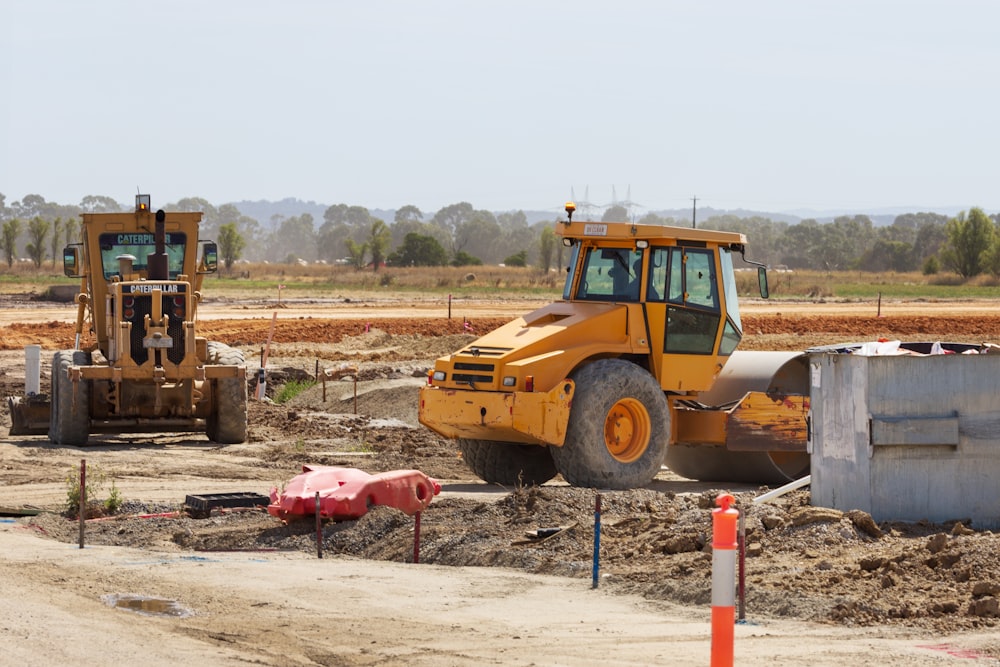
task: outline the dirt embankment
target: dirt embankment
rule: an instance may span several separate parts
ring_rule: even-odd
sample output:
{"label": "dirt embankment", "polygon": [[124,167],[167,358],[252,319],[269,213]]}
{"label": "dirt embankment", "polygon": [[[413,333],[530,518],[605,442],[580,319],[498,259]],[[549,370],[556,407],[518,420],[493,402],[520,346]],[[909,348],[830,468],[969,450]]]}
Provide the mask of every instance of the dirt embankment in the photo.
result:
{"label": "dirt embankment", "polygon": [[[1000,314],[963,317],[959,315],[894,315],[882,317],[846,314],[836,315],[782,314],[743,315],[745,334],[741,349],[797,350],[824,344],[873,340],[879,338],[915,340],[945,340],[959,342],[995,342],[1000,340]],[[395,336],[481,335],[509,321],[510,317],[487,316],[469,320],[443,317],[339,319],[300,315],[292,318],[282,316],[275,321],[272,335],[272,320],[267,318],[239,320],[205,320],[199,327],[207,338],[235,346],[258,348],[271,336],[274,344],[287,344],[331,346],[373,329]],[[11,324],[0,328],[0,350],[18,350],[31,343],[53,350],[72,346],[75,334],[73,323],[51,320],[45,323]]]}

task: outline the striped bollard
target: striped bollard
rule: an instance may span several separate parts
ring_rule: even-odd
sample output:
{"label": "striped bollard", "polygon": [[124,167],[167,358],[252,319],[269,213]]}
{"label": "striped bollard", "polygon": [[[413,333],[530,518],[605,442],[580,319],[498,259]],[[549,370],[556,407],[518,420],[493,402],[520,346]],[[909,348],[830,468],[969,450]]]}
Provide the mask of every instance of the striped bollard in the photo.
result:
{"label": "striped bollard", "polygon": [[712,599],[711,622],[712,630],[711,653],[711,667],[732,667],[734,660],[735,592],[735,579],[737,548],[737,523],[739,511],[730,507],[735,501],[734,495],[721,492],[716,499],[717,509],[713,510],[712,573]]}

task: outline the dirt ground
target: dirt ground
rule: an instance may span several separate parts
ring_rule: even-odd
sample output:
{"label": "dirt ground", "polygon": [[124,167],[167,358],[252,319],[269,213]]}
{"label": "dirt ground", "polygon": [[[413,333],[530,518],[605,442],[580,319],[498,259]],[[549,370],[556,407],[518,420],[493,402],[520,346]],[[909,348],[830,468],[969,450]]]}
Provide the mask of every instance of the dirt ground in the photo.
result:
{"label": "dirt ground", "polygon": [[[807,488],[765,506],[751,503],[766,487],[696,483],[665,470],[646,489],[602,493],[599,589],[592,590],[596,490],[569,488],[559,478],[539,488],[509,489],[484,485],[467,470],[453,444],[418,426],[415,397],[432,360],[530,307],[524,303],[470,305],[448,320],[438,307],[414,308],[407,317],[384,317],[383,312],[406,312],[405,304],[371,308],[371,317],[354,315],[360,304],[272,304],[208,303],[203,311],[205,336],[242,348],[253,371],[270,334],[268,400],[251,402],[248,443],[220,447],[195,434],[94,435],[86,448],[56,447],[44,437],[0,438],[0,507],[41,512],[2,520],[0,535],[4,643],[21,665],[84,660],[96,665],[116,662],[285,665],[706,664],[710,653],[711,510],[720,491],[733,492],[746,518],[746,621],[736,627],[736,664],[935,665],[968,660],[1000,665],[1000,536],[964,521],[876,525],[868,514],[811,507]],[[743,349],[797,350],[821,344],[889,338],[1000,343],[1000,317],[987,303],[785,304],[745,308]],[[359,520],[324,524],[320,560],[313,521],[285,525],[261,510],[215,511],[207,518],[193,518],[182,510],[187,494],[247,492],[262,494],[283,486],[308,463],[362,468],[369,472],[415,468],[442,482],[442,492],[420,516],[419,564],[414,564],[415,518],[377,506]],[[44,355],[73,345],[72,308],[9,297],[0,306],[0,394],[23,392],[23,345],[42,344]],[[78,549],[79,523],[64,514],[67,492],[83,458],[91,475],[104,475],[101,499],[116,491],[124,501],[117,515],[87,521],[84,550]],[[359,366],[356,399],[353,378],[317,384],[282,405],[271,400],[283,382],[346,364]],[[129,595],[148,598],[146,614],[123,610]],[[163,600],[179,604],[176,615],[163,611]],[[6,434],[11,418],[2,411],[0,434]]]}

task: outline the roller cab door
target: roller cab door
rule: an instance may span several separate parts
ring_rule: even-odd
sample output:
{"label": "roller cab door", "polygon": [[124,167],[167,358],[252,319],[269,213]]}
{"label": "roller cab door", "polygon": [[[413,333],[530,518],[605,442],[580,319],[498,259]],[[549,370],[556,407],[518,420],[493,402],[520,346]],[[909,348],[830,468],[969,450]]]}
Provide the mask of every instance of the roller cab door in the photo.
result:
{"label": "roller cab door", "polygon": [[677,392],[703,391],[711,386],[722,365],[717,356],[720,328],[725,316],[723,303],[718,292],[716,251],[711,247],[651,247],[648,268],[648,283],[646,304],[653,364],[663,390]]}

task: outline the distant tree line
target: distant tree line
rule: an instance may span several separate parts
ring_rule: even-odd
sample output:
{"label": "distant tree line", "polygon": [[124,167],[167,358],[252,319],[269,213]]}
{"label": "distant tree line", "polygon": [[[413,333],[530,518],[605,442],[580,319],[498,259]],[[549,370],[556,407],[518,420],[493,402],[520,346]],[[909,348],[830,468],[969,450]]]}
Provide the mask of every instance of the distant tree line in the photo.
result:
{"label": "distant tree line", "polygon": [[[397,209],[391,223],[374,216],[365,207],[342,204],[328,206],[320,222],[308,213],[297,216],[274,216],[264,223],[242,214],[233,203],[216,207],[203,198],[188,198],[163,206],[166,210],[203,212],[202,237],[219,241],[221,261],[228,268],[241,259],[282,263],[334,263],[378,271],[383,266],[468,266],[483,264],[531,265],[547,271],[563,262],[563,247],[553,232],[560,217],[530,225],[523,211],[497,213],[476,209],[469,202],[454,203],[428,215],[412,204]],[[1000,215],[988,215],[978,207],[952,217],[926,212],[899,214],[889,226],[876,226],[867,215],[841,216],[828,223],[806,218],[794,224],[765,217],[713,216],[697,223],[700,228],[742,232],[748,239],[748,258],[776,267],[794,269],[883,271],[935,273],[946,269],[967,279],[986,272],[1000,277]],[[109,196],[85,196],[78,206],[47,202],[39,195],[29,195],[8,205],[0,193],[0,249],[7,267],[24,258],[40,268],[48,258],[54,267],[62,246],[78,239],[80,213],[123,211],[122,206]],[[644,224],[690,226],[690,221],[650,213],[635,221]],[[629,220],[628,209],[612,205],[601,215],[604,221]]]}

